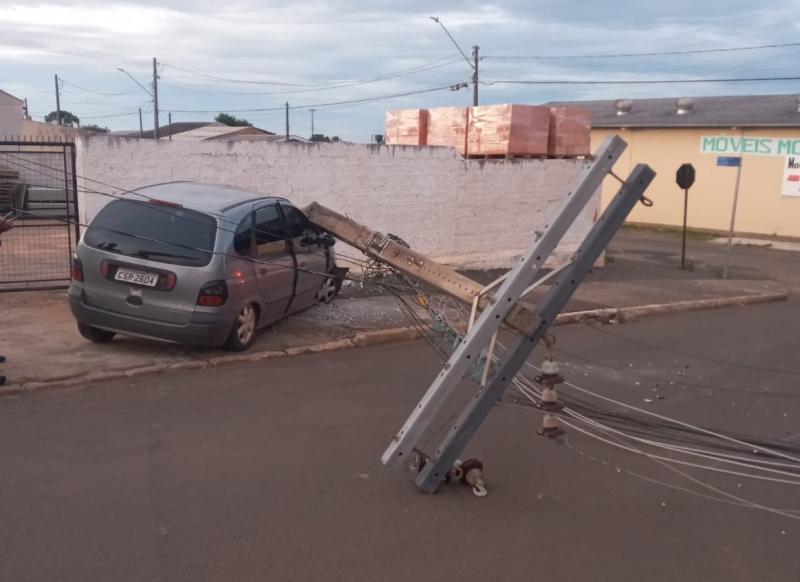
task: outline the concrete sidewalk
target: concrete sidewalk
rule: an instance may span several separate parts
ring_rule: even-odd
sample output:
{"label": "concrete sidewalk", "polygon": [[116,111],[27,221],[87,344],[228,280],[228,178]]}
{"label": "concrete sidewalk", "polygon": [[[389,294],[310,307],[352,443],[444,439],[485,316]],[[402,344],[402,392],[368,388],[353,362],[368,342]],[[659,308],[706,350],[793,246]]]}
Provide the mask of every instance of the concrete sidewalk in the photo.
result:
{"label": "concrete sidewalk", "polygon": [[[291,355],[304,352],[357,346],[395,339],[412,339],[414,334],[401,331],[371,335],[367,332],[405,328],[411,325],[395,297],[384,295],[347,298],[355,290],[344,290],[344,296],[329,305],[319,305],[262,331],[250,351],[243,354],[169,344],[118,335],[110,344],[93,344],[80,336],[69,310],[64,292],[32,292],[0,295],[0,310],[3,314],[3,332],[0,341],[0,353],[8,357],[3,371],[8,377],[8,386],[0,391],[33,389],[52,384],[80,384],[88,381],[181,369],[198,368],[245,360]],[[780,285],[770,281],[752,280],[657,280],[592,281],[582,284],[566,311],[579,311],[607,308],[625,308],[699,300],[744,297],[774,299],[784,292]],[[534,302],[543,295],[544,290],[537,290],[527,298]]]}

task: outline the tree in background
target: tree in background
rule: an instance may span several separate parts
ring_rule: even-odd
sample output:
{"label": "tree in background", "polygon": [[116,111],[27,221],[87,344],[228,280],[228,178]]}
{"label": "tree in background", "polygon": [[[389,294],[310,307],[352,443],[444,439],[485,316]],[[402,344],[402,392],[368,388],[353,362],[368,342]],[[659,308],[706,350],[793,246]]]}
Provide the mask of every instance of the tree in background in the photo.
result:
{"label": "tree in background", "polygon": [[101,134],[109,133],[109,128],[93,124],[83,125],[82,128],[83,130],[95,133],[103,133]]}
{"label": "tree in background", "polygon": [[252,123],[243,118],[238,118],[232,115],[225,113],[220,113],[215,117],[215,121],[222,124],[230,126],[239,127],[251,127]]}
{"label": "tree in background", "polygon": [[[80,121],[78,117],[72,113],[68,111],[62,110],[60,122],[57,122],[59,125],[72,127],[76,126],[80,127]],[[44,117],[45,122],[50,123],[56,122],[57,114],[57,111],[52,111]]]}
{"label": "tree in background", "polygon": [[339,136],[330,137],[323,134],[314,134],[310,137],[312,142],[328,142],[326,143],[335,142],[339,142],[340,140]]}

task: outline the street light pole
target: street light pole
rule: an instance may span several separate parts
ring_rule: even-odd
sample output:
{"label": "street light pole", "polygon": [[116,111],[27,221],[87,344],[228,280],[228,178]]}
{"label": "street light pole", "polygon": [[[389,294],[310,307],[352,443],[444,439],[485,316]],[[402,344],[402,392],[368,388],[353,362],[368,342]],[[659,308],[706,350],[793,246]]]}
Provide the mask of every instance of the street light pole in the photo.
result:
{"label": "street light pole", "polygon": [[311,108],[312,109],[309,109],[310,113],[311,131],[311,137],[313,140],[314,133],[315,135],[314,126],[314,117],[315,109]]}
{"label": "street light pole", "polygon": [[[126,70],[120,67],[116,69],[128,77],[146,93],[153,98],[154,108],[154,122],[155,120],[153,139],[158,140],[158,112],[157,89],[156,58],[153,59],[154,71],[153,93],[149,90]],[[140,125],[140,137],[142,136],[141,121],[141,109],[139,109]]]}
{"label": "street light pole", "polygon": [[477,107],[478,103],[479,67],[479,46],[474,44],[472,54],[473,60],[471,61],[464,51],[438,17],[431,16],[430,19],[440,25],[442,29],[449,38],[453,44],[458,50],[464,59],[473,71],[472,79],[473,87],[473,105]]}

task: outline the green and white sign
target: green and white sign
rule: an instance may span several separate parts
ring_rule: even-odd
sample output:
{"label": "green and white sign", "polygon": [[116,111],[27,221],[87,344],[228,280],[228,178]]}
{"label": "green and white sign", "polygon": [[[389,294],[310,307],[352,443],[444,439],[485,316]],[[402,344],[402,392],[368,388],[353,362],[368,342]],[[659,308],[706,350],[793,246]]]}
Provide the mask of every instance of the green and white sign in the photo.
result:
{"label": "green and white sign", "polygon": [[749,155],[772,156],[800,156],[800,138],[754,137],[728,136],[701,136],[700,141],[700,152],[705,154],[722,155]]}

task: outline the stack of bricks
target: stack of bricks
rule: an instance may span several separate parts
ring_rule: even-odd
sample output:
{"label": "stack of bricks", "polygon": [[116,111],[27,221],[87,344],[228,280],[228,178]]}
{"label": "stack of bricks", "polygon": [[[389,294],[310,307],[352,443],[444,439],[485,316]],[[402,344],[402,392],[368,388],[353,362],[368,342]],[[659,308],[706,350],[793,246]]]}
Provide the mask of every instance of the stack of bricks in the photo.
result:
{"label": "stack of bricks", "polygon": [[586,110],[573,107],[556,107],[507,104],[473,107],[451,107],[386,111],[385,142],[389,145],[424,145],[454,147],[462,156],[470,158],[513,157],[572,157],[588,155],[590,150],[590,113]]}
{"label": "stack of bricks", "polygon": [[428,125],[428,110],[424,109],[408,109],[404,110],[394,110],[386,112],[385,125],[385,142],[389,145],[414,145],[418,146],[427,144]]}
{"label": "stack of bricks", "polygon": [[566,157],[585,156],[590,153],[591,123],[589,110],[573,107],[551,107],[550,120],[548,155],[556,157]]}
{"label": "stack of bricks", "polygon": [[548,156],[548,136],[550,120],[550,111],[548,107],[509,104],[502,105],[479,106],[471,108],[467,133],[467,155],[471,157],[512,156]]}
{"label": "stack of bricks", "polygon": [[429,110],[428,123],[427,145],[434,146],[447,146],[455,148],[462,156],[467,154],[467,132],[469,113],[469,107],[443,107]]}

